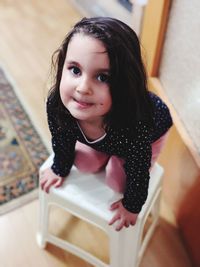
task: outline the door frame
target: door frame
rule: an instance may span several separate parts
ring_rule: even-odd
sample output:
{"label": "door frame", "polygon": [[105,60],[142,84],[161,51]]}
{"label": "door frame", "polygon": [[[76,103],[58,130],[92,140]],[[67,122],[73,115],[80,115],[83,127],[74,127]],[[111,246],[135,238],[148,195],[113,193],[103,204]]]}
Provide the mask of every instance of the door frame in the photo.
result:
{"label": "door frame", "polygon": [[169,100],[166,93],[165,94],[165,89],[161,82],[158,74],[162,55],[162,50],[165,38],[165,34],[167,29],[167,24],[171,6],[173,0],[149,0],[145,8],[144,13],[142,25],[140,38],[143,52],[143,56],[147,71],[148,77],[149,88],[159,95],[166,103],[169,107],[173,118],[174,124],[181,138],[184,142],[190,151],[196,163],[200,168],[200,157],[199,153],[196,148],[184,126],[180,117],[177,113],[175,108]]}

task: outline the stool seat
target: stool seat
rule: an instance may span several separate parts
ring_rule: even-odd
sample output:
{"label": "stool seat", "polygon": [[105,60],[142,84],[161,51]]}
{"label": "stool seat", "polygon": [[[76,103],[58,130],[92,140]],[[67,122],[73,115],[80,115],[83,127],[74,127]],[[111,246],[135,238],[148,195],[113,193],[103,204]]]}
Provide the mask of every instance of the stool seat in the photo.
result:
{"label": "stool seat", "polygon": [[[69,175],[63,184],[61,188],[51,188],[50,194],[53,194],[55,198],[60,199],[60,201],[67,201],[69,205],[73,205],[74,209],[73,214],[85,220],[87,220],[87,217],[86,212],[90,212],[94,216],[92,222],[94,224],[98,227],[103,228],[108,227],[108,221],[110,221],[113,216],[113,212],[109,210],[109,206],[115,201],[121,199],[124,195],[115,192],[107,186],[106,187],[104,181],[105,177],[105,173],[103,172],[96,174],[86,174],[80,172],[73,166]],[[71,210],[69,206],[65,208]],[[91,222],[89,218],[88,220],[90,222]],[[78,212],[75,211],[78,210]]]}
{"label": "stool seat", "polygon": [[[124,228],[118,232],[115,229],[115,224],[111,226],[108,223],[114,215],[115,211],[110,211],[109,208],[112,203],[124,197],[123,195],[115,192],[105,184],[105,173],[104,171],[94,174],[81,173],[73,166],[70,173],[61,187],[57,188],[51,187],[48,194],[40,189],[39,192],[39,203],[40,207],[39,218],[39,227],[37,235],[37,241],[40,247],[45,248],[47,241],[70,252],[80,257],[95,266],[104,267],[137,267],[149,240],[158,221],[159,215],[159,202],[161,190],[161,179],[163,172],[163,168],[156,163],[152,169],[150,175],[151,177],[149,185],[148,197],[139,215],[135,226]],[[57,205],[73,215],[98,227],[108,234],[110,243],[110,264],[108,265],[89,253],[78,247],[50,234],[48,230],[49,213],[51,205]],[[142,235],[145,222],[150,212],[153,214],[153,221],[144,239],[142,241]],[[51,155],[40,169],[40,172],[50,166],[51,167],[53,155]]]}

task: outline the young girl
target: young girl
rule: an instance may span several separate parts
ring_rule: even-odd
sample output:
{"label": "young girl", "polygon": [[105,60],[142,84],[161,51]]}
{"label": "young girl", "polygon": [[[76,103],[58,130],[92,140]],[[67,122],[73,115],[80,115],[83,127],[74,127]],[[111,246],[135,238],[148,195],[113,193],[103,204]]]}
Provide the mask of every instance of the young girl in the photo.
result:
{"label": "young girl", "polygon": [[84,172],[97,172],[104,167],[106,172],[106,182],[114,191],[123,192],[124,198],[110,205],[111,210],[115,210],[115,214],[110,224],[118,221],[116,231],[135,224],[138,215],[147,197],[149,178],[149,170],[156,158],[163,144],[164,137],[173,123],[168,108],[159,97],[147,90],[145,70],[142,61],[139,41],[134,31],[128,26],[117,19],[102,17],[94,18],[85,18],[76,24],[66,37],[57,52],[56,71],[55,83],[50,91],[47,103],[47,110],[49,127],[52,135],[52,145],[54,153],[53,165],[44,171],[40,182],[42,189],[48,193],[51,186],[58,187],[62,185],[64,178],[68,175],[73,164],[80,170]]}

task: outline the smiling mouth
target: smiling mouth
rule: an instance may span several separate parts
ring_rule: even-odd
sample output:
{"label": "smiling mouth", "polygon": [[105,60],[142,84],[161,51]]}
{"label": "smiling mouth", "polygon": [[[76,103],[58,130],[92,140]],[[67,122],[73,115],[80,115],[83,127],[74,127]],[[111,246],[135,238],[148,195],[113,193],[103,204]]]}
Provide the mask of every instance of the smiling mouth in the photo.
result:
{"label": "smiling mouth", "polygon": [[89,107],[90,107],[94,104],[92,103],[87,102],[79,100],[78,100],[74,98],[72,99],[81,107],[86,107],[84,108]]}

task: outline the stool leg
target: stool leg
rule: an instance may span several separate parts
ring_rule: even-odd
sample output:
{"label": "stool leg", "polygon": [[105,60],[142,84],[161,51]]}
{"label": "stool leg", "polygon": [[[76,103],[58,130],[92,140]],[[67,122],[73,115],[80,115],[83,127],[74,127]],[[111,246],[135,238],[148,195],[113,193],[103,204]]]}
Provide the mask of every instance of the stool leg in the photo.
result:
{"label": "stool leg", "polygon": [[[153,234],[155,229],[159,222],[160,208],[159,210],[160,204],[161,191],[159,188],[157,192],[155,195],[156,195],[152,206],[151,209],[142,220],[141,226],[140,230],[141,229],[139,245],[140,246],[138,256],[140,262],[141,257],[142,257],[145,250]],[[152,216],[152,220],[150,225],[147,230],[143,239],[142,241],[142,237],[145,224],[149,215],[150,213]]]}
{"label": "stool leg", "polygon": [[39,224],[37,236],[37,242],[39,246],[39,247],[44,248],[46,247],[46,238],[48,231],[49,212],[50,206],[49,208],[48,201],[48,197],[46,193],[40,189],[39,196]]}
{"label": "stool leg", "polygon": [[162,191],[160,187],[157,192],[158,195],[154,205],[152,208],[152,214],[157,221],[158,221],[160,214],[160,209],[161,195],[161,191]]}
{"label": "stool leg", "polygon": [[138,262],[139,246],[141,238],[141,234],[142,232],[140,228],[140,223],[138,222],[135,226],[127,228],[123,228],[121,231],[117,232],[114,228],[114,227],[111,228],[109,233],[110,241],[110,267],[136,267],[138,266]]}

